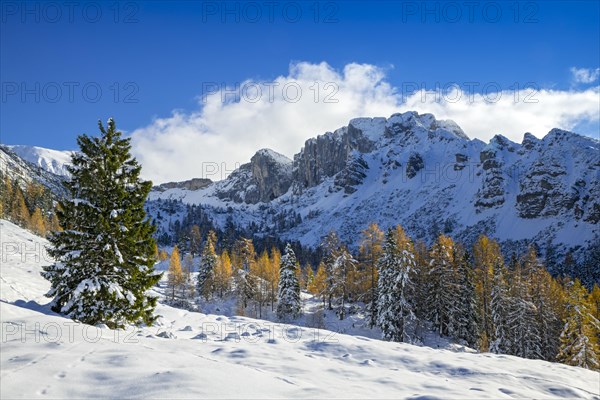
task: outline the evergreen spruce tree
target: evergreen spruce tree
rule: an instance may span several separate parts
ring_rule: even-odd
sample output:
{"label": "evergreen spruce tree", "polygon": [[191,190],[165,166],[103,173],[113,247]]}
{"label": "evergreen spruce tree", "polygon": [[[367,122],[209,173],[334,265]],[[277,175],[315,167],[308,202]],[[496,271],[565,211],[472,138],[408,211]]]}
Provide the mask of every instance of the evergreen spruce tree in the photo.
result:
{"label": "evergreen spruce tree", "polygon": [[256,290],[256,279],[250,272],[255,261],[256,256],[253,244],[250,239],[242,238],[235,243],[235,257],[237,270],[234,276],[235,282],[235,289],[238,301],[238,310],[240,314],[244,314],[248,305],[254,298]]}
{"label": "evergreen spruce tree", "polygon": [[577,278],[575,281],[570,283],[567,288],[567,316],[565,320],[565,325],[560,337],[560,350],[556,360],[569,365],[577,366],[594,370],[600,370],[600,349],[598,343],[598,332],[600,329],[600,321],[594,317],[595,311],[585,288]]}
{"label": "evergreen spruce tree", "polygon": [[325,281],[326,283],[325,295],[327,300],[327,306],[329,310],[333,310],[333,302],[336,286],[335,276],[333,270],[334,263],[340,255],[341,245],[340,239],[335,231],[330,231],[325,237],[321,245],[324,254],[323,261],[325,267],[326,277]]}
{"label": "evergreen spruce tree", "polygon": [[349,251],[345,246],[342,246],[337,257],[336,258],[331,267],[331,275],[332,277],[330,290],[334,297],[337,306],[336,308],[336,312],[340,320],[344,319],[346,315],[346,304],[349,299],[349,295],[351,291],[351,278],[354,274],[356,270],[357,262]]}
{"label": "evergreen spruce tree", "polygon": [[511,336],[507,320],[510,306],[508,291],[508,284],[506,281],[506,269],[503,264],[499,262],[493,269],[493,277],[491,297],[491,319],[494,329],[494,335],[490,347],[491,352],[499,354],[509,354],[512,347]]}
{"label": "evergreen spruce tree", "polygon": [[[529,291],[528,283],[525,279],[530,276],[522,270],[518,263],[513,274],[508,301],[508,308],[506,316],[506,328],[509,334],[511,343],[510,348],[505,349],[507,353],[521,357],[535,359],[542,358],[540,345],[541,340],[536,318],[538,311],[531,298]],[[530,275],[532,270],[527,270]]]}
{"label": "evergreen spruce tree", "polygon": [[406,236],[399,226],[396,230],[390,228],[386,235],[382,255],[379,260],[378,299],[378,316],[377,325],[381,328],[383,337],[386,340],[401,342],[413,342],[411,324],[416,320],[413,310],[414,304],[411,298],[414,292],[411,276],[415,267],[415,258],[410,240]]}
{"label": "evergreen spruce tree", "polygon": [[454,270],[454,244],[451,238],[441,235],[432,247],[428,272],[426,305],[428,318],[440,335],[449,335],[454,334],[453,330],[455,325],[452,319],[456,314],[456,301],[458,293],[457,275]]}
{"label": "evergreen spruce tree", "polygon": [[467,343],[468,346],[475,348],[479,339],[479,320],[477,296],[474,279],[474,272],[471,263],[470,255],[466,250],[462,250],[462,255],[455,256],[455,261],[457,264],[457,272],[459,279],[459,293],[457,297],[457,304],[456,313],[453,317],[455,328],[453,333],[454,337]]}
{"label": "evergreen spruce tree", "polygon": [[296,318],[301,312],[300,286],[296,272],[297,262],[295,254],[290,244],[288,243],[281,258],[278,291],[277,315],[279,319],[285,321]]}
{"label": "evergreen spruce tree", "polygon": [[526,280],[529,284],[532,301],[535,306],[537,311],[535,324],[539,335],[539,341],[541,358],[550,361],[554,361],[558,353],[559,339],[563,326],[560,316],[564,309],[564,291],[561,285],[555,280],[550,275],[543,267],[536,271]]}
{"label": "evergreen spruce tree", "polygon": [[139,178],[141,167],[130,153],[130,139],[123,139],[116,129],[114,119],[109,119],[107,129],[99,122],[101,137],[79,136],[78,141],[80,151],[72,156],[72,166],[67,167],[72,177],[65,184],[71,199],[61,201],[58,213],[59,222],[64,231],[52,233],[49,239],[52,245],[49,252],[57,262],[44,268],[43,276],[51,282],[51,289],[46,295],[53,298],[52,309],[74,319],[91,324],[104,323],[112,327],[122,326],[126,323],[153,323],[156,298],[148,296],[146,292],[159,281],[161,276],[154,271],[154,242],[152,235],[154,228],[146,217],[144,204],[152,184]]}
{"label": "evergreen spruce tree", "polygon": [[197,286],[198,294],[203,296],[208,300],[215,291],[215,270],[218,260],[215,250],[216,235],[212,230],[209,233],[203,249],[199,267]]}
{"label": "evergreen spruce tree", "polygon": [[366,266],[366,271],[368,274],[368,289],[366,299],[366,313],[369,320],[369,325],[372,329],[377,323],[377,309],[378,295],[377,291],[378,283],[378,275],[377,264],[382,252],[382,245],[384,237],[383,233],[375,223],[371,223],[362,233],[363,235],[360,248],[361,260]]}

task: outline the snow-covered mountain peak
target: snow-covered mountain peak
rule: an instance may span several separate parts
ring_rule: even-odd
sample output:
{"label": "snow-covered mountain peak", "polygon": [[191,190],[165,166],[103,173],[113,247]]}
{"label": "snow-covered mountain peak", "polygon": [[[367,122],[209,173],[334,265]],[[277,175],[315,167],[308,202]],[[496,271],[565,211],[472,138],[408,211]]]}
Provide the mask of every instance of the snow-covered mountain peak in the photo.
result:
{"label": "snow-covered mountain peak", "polygon": [[70,164],[73,151],[63,151],[44,148],[43,147],[22,145],[12,145],[7,147],[23,159],[51,173],[62,176],[69,176],[66,166]]}
{"label": "snow-covered mountain peak", "polygon": [[422,142],[420,143],[443,141],[448,142],[456,140],[463,141],[468,141],[469,139],[462,129],[453,120],[437,120],[434,115],[429,113],[419,114],[413,110],[409,112],[393,114],[387,121],[386,126],[387,137],[397,138],[401,144]]}
{"label": "snow-covered mountain peak", "polygon": [[502,150],[515,151],[520,145],[512,141],[504,136],[500,134],[495,134],[490,141],[486,147],[486,149],[498,150]]}
{"label": "snow-covered mountain peak", "polygon": [[529,132],[525,132],[521,145],[524,149],[529,150],[533,149],[536,145],[537,146],[540,141],[538,138]]}
{"label": "snow-covered mountain peak", "polygon": [[372,141],[376,141],[380,140],[383,135],[385,131],[387,121],[384,117],[368,118],[362,117],[360,118],[355,118],[350,121],[348,126],[357,129],[361,131],[363,135]]}
{"label": "snow-covered mountain peak", "polygon": [[597,148],[600,143],[600,141],[591,137],[580,135],[576,133],[561,129],[554,128],[540,141],[546,146],[566,145],[568,143],[575,146],[589,146]]}
{"label": "snow-covered mountain peak", "polygon": [[277,163],[283,165],[291,165],[293,161],[286,156],[271,149],[267,148],[264,148],[257,151],[253,157],[265,157],[272,160]]}

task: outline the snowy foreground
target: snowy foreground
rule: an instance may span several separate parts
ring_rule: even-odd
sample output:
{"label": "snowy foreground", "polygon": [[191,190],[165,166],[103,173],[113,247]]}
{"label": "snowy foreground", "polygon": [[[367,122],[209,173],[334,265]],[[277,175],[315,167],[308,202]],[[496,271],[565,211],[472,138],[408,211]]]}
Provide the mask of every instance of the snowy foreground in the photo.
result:
{"label": "snowy foreground", "polygon": [[359,336],[344,335],[323,330],[282,325],[243,317],[229,317],[189,312],[160,305],[157,311],[162,317],[156,327],[117,331],[75,323],[53,313],[45,305],[48,301],[43,295],[50,285],[39,275],[40,267],[48,262],[41,250],[45,241],[5,221],[0,221],[2,255],[0,293],[1,348],[0,357],[0,398],[72,398],[95,397],[128,398],[390,398],[583,398],[600,399],[600,374],[586,370],[552,363],[488,354],[475,354],[386,342]]}

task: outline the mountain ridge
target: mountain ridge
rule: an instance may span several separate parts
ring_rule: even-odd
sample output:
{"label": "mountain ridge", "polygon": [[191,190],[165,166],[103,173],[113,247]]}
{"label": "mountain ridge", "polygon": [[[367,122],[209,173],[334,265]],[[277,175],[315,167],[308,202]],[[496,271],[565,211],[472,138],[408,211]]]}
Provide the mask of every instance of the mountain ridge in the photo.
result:
{"label": "mountain ridge", "polygon": [[[435,119],[433,115],[408,112],[385,118],[354,118],[348,125],[307,140],[298,154],[294,155],[291,172],[279,164],[256,175],[257,165],[269,165],[260,151],[226,179],[196,191],[175,189],[150,193],[149,209],[154,217],[168,199],[203,206],[205,212],[218,228],[224,228],[229,219],[255,236],[275,235],[315,248],[328,230],[335,230],[354,248],[360,232],[371,222],[377,222],[384,228],[401,223],[413,238],[430,242],[441,232],[471,244],[482,232],[496,238],[515,251],[522,251],[531,242],[543,249],[551,243],[561,254],[571,249],[583,257],[583,249],[598,244],[598,223],[600,219],[600,201],[593,193],[600,193],[600,141],[563,130],[554,128],[541,140],[526,132],[521,143],[515,143],[501,135],[494,136],[488,143],[469,138],[455,122]],[[158,221],[160,231],[169,234],[169,228]],[[265,176],[278,178],[269,180]]]}

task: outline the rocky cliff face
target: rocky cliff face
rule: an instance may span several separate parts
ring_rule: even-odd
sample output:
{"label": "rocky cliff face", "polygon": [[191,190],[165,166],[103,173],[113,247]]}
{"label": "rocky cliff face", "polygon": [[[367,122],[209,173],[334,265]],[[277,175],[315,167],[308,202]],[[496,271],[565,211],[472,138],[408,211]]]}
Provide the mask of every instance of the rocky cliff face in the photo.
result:
{"label": "rocky cliff face", "polygon": [[254,204],[268,202],[275,199],[287,192],[292,182],[292,160],[281,154],[269,149],[263,149],[256,152],[252,158],[250,163],[243,164],[226,179],[215,184],[214,193],[219,199],[232,201],[238,203]]}
{"label": "rocky cliff face", "polygon": [[273,200],[287,192],[292,182],[292,161],[283,155],[268,149],[261,149],[251,159],[251,168],[252,176],[257,187],[256,195],[251,197],[250,202],[267,202]]}
{"label": "rocky cliff face", "polygon": [[294,179],[298,184],[297,188],[311,188],[322,182],[324,178],[333,176],[345,169],[351,157],[352,152],[367,153],[373,150],[375,145],[363,131],[375,125],[382,123],[386,119],[377,118],[373,119],[357,119],[350,121],[348,126],[306,141],[303,149],[294,158]]}
{"label": "rocky cliff face", "polygon": [[482,184],[478,191],[475,206],[478,213],[485,209],[500,207],[505,201],[505,175],[503,167],[505,163],[502,151],[514,152],[514,148],[509,145],[510,141],[502,136],[496,135],[479,155],[480,164],[481,166]]}
{"label": "rocky cliff face", "polygon": [[334,183],[335,187],[341,189],[347,194],[353,193],[357,191],[357,187],[362,183],[367,176],[366,174],[369,168],[368,164],[365,160],[361,153],[357,152],[353,153],[347,162],[345,167],[337,174],[335,176]]}
{"label": "rocky cliff face", "polygon": [[188,190],[193,191],[205,188],[214,182],[212,180],[203,178],[192,178],[194,179],[178,182],[169,182],[158,185],[152,188],[153,190],[162,191],[175,188],[184,189]]}
{"label": "rocky cliff face", "polygon": [[520,190],[516,199],[516,208],[522,218],[552,217],[564,215],[596,224],[600,219],[600,199],[597,195],[600,183],[600,150],[592,146],[586,145],[585,139],[570,132],[554,128],[542,141],[534,141],[529,137],[525,136],[523,147],[529,151],[534,151],[538,154],[528,168],[524,169],[519,181]]}

